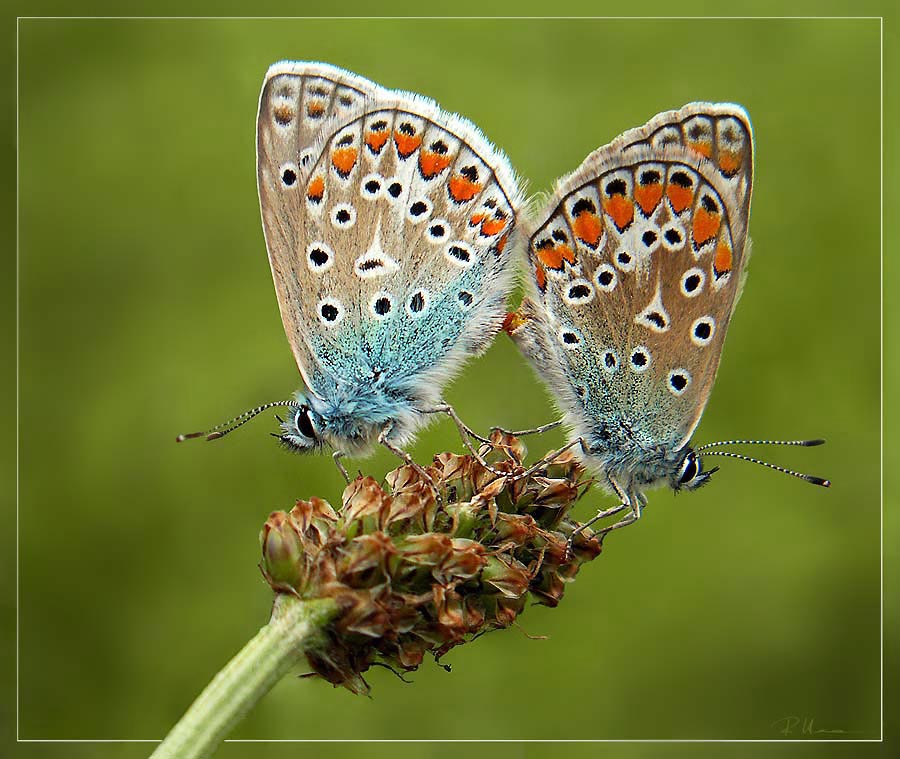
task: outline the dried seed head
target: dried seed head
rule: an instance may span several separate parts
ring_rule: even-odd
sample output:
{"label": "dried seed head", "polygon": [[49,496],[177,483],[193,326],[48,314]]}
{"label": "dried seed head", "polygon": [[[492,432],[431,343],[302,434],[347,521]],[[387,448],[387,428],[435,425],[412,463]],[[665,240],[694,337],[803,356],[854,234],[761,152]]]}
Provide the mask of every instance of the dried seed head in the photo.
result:
{"label": "dried seed head", "polygon": [[275,592],[295,593],[304,598],[334,598],[341,611],[328,629],[325,644],[307,655],[315,674],[360,694],[369,691],[362,674],[376,663],[407,671],[417,669],[427,652],[436,658],[481,633],[510,626],[525,607],[529,592],[537,603],[556,607],[563,595],[565,583],[574,578],[581,564],[600,555],[600,542],[588,532],[576,535],[570,556],[565,544],[578,525],[567,516],[587,484],[582,467],[573,456],[563,456],[534,475],[524,476],[525,445],[496,431],[491,444],[479,451],[493,467],[509,475],[499,476],[482,467],[474,457],[445,453],[437,455],[428,471],[442,493],[440,502],[412,466],[403,466],[386,475],[384,487],[369,477],[359,477],[344,489],[340,514],[319,498],[298,502],[290,513],[274,512],[261,531],[262,572]]}

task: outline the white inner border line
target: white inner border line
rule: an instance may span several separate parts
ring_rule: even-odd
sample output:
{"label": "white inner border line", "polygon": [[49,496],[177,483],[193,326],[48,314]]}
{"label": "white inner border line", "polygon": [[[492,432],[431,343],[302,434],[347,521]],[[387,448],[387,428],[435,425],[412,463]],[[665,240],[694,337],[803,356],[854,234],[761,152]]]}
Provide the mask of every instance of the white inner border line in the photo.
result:
{"label": "white inner border line", "polygon": [[879,341],[880,351],[879,418],[880,466],[879,478],[880,512],[880,733],[878,738],[839,738],[819,739],[802,737],[777,739],[466,739],[225,739],[224,743],[802,743],[878,743],[884,741],[884,354],[884,22],[883,16],[561,16],[557,17],[527,16],[225,16],[218,17],[198,16],[17,16],[15,79],[16,109],[16,376],[16,484],[15,537],[16,549],[15,586],[16,640],[16,742],[49,744],[158,743],[163,739],[61,739],[21,738],[20,733],[19,695],[20,672],[20,563],[19,559],[20,433],[20,249],[19,72],[19,32],[21,22],[27,20],[117,20],[125,21],[162,20],[190,21],[195,20],[387,20],[550,20],[632,20],[639,21],[662,20],[879,20],[879,95],[880,219],[879,224],[880,320]]}

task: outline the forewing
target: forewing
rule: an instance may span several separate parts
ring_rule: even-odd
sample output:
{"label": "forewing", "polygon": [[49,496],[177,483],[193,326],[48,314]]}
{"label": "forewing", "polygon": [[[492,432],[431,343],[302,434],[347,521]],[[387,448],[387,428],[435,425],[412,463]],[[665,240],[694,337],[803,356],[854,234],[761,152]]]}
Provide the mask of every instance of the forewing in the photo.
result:
{"label": "forewing", "polygon": [[752,181],[752,135],[748,117],[739,106],[692,103],[679,111],[664,113],[590,155],[578,170],[561,181],[545,212],[527,231],[529,265],[533,276],[536,305],[518,333],[521,342],[530,330],[544,332],[543,339],[527,338],[531,345],[544,345],[543,361],[555,364],[554,379],[560,383],[563,403],[582,430],[601,429],[605,425],[627,428],[640,445],[678,449],[688,441],[707,402],[720,358],[724,337],[738,295],[746,257],[747,229]]}
{"label": "forewing", "polygon": [[464,355],[483,348],[502,323],[511,252],[505,245],[513,231],[519,196],[518,184],[506,160],[468,121],[440,110],[433,102],[415,95],[378,89],[349,114],[332,117],[315,143],[308,167],[286,177],[283,168],[292,155],[271,149],[279,125],[265,86],[259,120],[259,178],[264,226],[284,326],[304,379],[313,393],[335,383],[355,383],[376,380],[397,388],[444,379],[459,365]]}

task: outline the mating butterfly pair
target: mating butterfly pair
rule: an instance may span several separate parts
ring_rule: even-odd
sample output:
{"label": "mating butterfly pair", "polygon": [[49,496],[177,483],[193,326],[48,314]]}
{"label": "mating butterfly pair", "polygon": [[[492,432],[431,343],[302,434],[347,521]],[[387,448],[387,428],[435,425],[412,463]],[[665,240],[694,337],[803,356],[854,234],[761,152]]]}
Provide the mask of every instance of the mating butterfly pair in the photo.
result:
{"label": "mating butterfly pair", "polygon": [[[482,441],[441,398],[442,388],[468,357],[481,353],[504,326],[546,382],[563,414],[565,422],[583,459],[602,472],[620,504],[596,517],[628,512],[614,527],[634,522],[646,502],[642,490],[658,482],[691,489],[708,480],[701,456],[737,455],[688,444],[708,399],[745,266],[753,165],[750,121],[740,106],[697,103],[658,116],[591,154],[576,171],[559,181],[551,199],[533,219],[524,214],[522,188],[507,158],[470,122],[415,94],[388,90],[347,71],[321,63],[280,62],[268,69],[260,100],[257,130],[258,183],[264,231],[283,324],[305,385],[293,400],[263,405],[199,436],[220,437],[267,408],[280,405],[291,408],[278,439],[297,451],[328,445],[346,478],[338,457],[383,444],[428,476],[402,448],[434,413],[452,416],[472,454],[470,435]],[[527,258],[531,293],[516,313],[507,315],[505,304],[518,257]],[[527,256],[522,257],[516,235],[521,225]],[[822,441],[790,441],[785,444],[813,445]],[[826,486],[825,479],[797,475]]]}

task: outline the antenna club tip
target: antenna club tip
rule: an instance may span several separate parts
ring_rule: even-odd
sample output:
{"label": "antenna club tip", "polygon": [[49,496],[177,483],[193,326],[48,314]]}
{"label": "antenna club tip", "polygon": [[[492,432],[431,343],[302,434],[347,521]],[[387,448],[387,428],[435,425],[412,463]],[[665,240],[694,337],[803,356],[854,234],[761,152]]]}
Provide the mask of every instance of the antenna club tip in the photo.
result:
{"label": "antenna club tip", "polygon": [[827,479],[822,478],[811,475],[808,475],[804,478],[810,483],[824,487],[829,488],[831,487],[831,481]]}
{"label": "antenna club tip", "polygon": [[826,439],[811,439],[813,440],[808,440],[804,442],[805,447],[810,447],[822,445],[826,443]]}
{"label": "antenna club tip", "polygon": [[224,436],[225,432],[212,432],[206,435],[206,441],[212,441],[218,439]]}
{"label": "antenna club tip", "polygon": [[193,439],[196,438],[201,437],[205,434],[202,432],[194,432],[196,433],[179,434],[176,438],[177,443],[183,442],[189,439]]}

